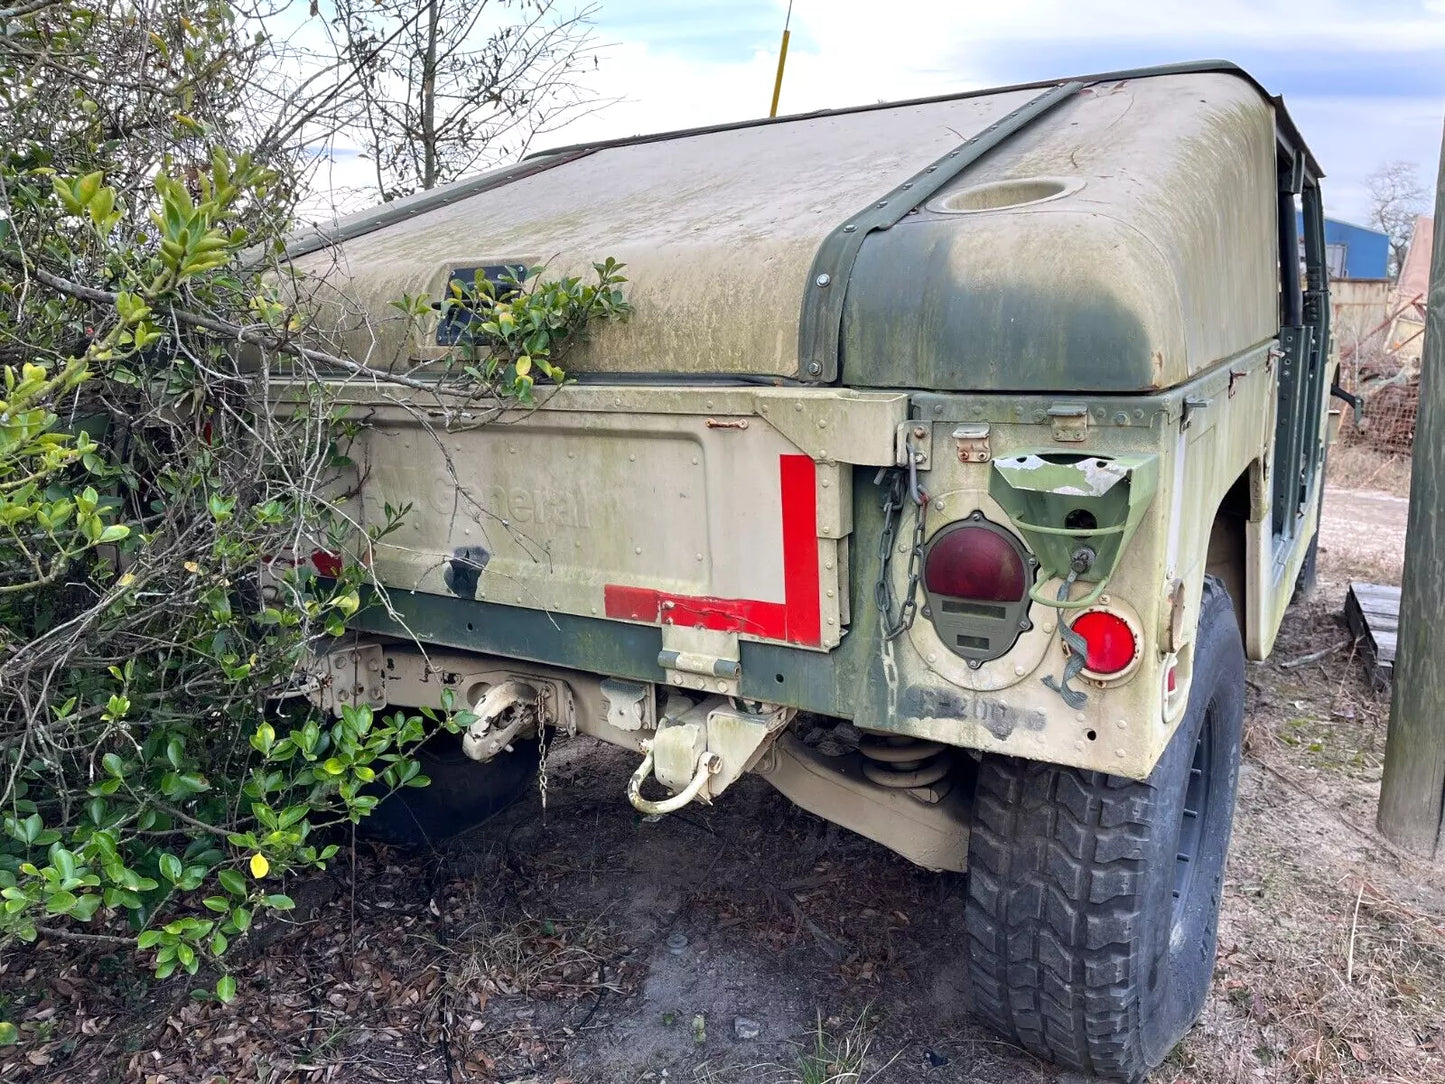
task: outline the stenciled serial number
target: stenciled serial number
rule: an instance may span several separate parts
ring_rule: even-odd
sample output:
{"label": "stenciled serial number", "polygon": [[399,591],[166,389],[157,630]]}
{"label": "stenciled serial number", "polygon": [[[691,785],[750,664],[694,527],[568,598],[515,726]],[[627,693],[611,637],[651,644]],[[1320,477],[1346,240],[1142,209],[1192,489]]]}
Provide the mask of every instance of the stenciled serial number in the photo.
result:
{"label": "stenciled serial number", "polygon": [[1047,723],[1047,714],[1039,708],[1020,708],[1001,699],[967,691],[926,686],[913,686],[905,693],[904,706],[906,713],[916,718],[939,719],[953,719],[980,724],[996,738],[1003,740],[1016,730],[1042,731]]}

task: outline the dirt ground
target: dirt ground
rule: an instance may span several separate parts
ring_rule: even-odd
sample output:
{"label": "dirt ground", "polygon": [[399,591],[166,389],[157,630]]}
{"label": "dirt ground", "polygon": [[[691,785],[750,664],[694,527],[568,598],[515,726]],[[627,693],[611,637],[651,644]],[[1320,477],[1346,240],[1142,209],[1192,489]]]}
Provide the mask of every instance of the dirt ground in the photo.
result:
{"label": "dirt ground", "polygon": [[[537,793],[478,830],[422,857],[361,845],[328,876],[290,888],[314,920],[272,927],[237,964],[241,995],[231,1008],[189,999],[187,985],[121,979],[114,960],[46,943],[0,958],[0,1015],[21,1025],[22,1044],[0,1050],[0,1081],[238,1082],[317,1081],[509,1081],[521,1084],[975,1082],[991,1084],[1074,1081],[999,1041],[968,1019],[962,936],[963,877],[925,873],[880,847],[797,810],[758,779],[743,779],[713,808],[695,808],[652,822],[637,817],[622,796],[633,758],[584,739],[559,747],[548,763],[545,811]],[[1290,613],[1272,661],[1250,665],[1246,754],[1213,992],[1203,1018],[1152,1079],[1161,1082],[1366,1082],[1412,1084],[1445,1081],[1445,876],[1399,854],[1372,829],[1389,701],[1368,685],[1338,615],[1350,577],[1398,583],[1406,503],[1384,494],[1332,489],[1327,496],[1318,591]]]}

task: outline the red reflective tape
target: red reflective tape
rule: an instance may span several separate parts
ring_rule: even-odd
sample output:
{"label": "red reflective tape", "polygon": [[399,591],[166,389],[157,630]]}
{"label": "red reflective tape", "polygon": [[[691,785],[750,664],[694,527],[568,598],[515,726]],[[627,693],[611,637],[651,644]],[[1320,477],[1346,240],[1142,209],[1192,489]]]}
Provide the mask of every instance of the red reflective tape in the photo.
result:
{"label": "red reflective tape", "polygon": [[660,612],[663,594],[655,589],[609,584],[604,586],[605,612],[609,618],[655,623],[660,620]]}
{"label": "red reflective tape", "polygon": [[819,557],[817,525],[816,464],[807,455],[783,455],[780,461],[783,538],[784,577],[787,618],[787,639],[792,642],[813,645],[821,642]]}
{"label": "red reflective tape", "polygon": [[777,602],[673,594],[649,588],[610,584],[604,587],[605,612],[609,618],[650,623],[668,623],[745,634],[761,638],[813,645],[821,642],[819,566],[817,532],[816,466],[808,455],[780,456],[783,555],[785,602]]}
{"label": "red reflective tape", "polygon": [[607,617],[651,623],[667,623],[723,631],[744,633],[764,638],[781,640],[786,638],[787,622],[786,604],[753,600],[679,595],[646,588],[607,584],[603,590]]}

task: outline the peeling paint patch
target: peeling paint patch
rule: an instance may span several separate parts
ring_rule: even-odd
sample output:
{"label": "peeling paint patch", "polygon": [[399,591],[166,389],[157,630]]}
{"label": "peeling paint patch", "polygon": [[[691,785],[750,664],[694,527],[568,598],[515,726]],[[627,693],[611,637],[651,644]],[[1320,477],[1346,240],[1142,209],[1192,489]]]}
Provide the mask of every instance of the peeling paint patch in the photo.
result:
{"label": "peeling paint patch", "polygon": [[895,650],[894,641],[885,637],[880,637],[880,656],[885,684],[887,689],[887,718],[895,718],[898,713],[899,674]]}
{"label": "peeling paint patch", "polygon": [[475,598],[480,572],[485,569],[490,558],[490,553],[483,546],[472,546],[456,547],[443,573],[443,578],[446,586],[453,594],[467,598]]}
{"label": "peeling paint patch", "polygon": [[1096,497],[1103,496],[1128,476],[1128,467],[1114,461],[1095,457],[1086,457],[1070,462],[1049,461],[1033,453],[1019,456],[995,460],[995,466],[1012,483],[1021,482],[1026,476],[1030,484],[1022,488],[1059,494]]}

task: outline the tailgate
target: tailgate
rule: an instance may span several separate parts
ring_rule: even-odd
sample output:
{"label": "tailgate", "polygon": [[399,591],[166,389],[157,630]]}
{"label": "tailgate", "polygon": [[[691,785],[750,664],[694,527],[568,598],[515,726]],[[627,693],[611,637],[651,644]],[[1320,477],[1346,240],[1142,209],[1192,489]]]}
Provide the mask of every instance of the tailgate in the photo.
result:
{"label": "tailgate", "polygon": [[368,424],[350,453],[357,473],[347,484],[357,495],[342,509],[368,526],[385,522],[384,506],[411,504],[399,528],[375,545],[371,559],[380,580],[390,588],[450,595],[555,612],[734,634],[739,638],[825,650],[837,645],[849,620],[847,583],[853,466],[893,465],[895,434],[906,417],[907,396],[831,389],[574,386],[540,393],[546,404],[482,425],[446,424],[445,412],[418,400],[402,405],[394,389],[339,393]]}

